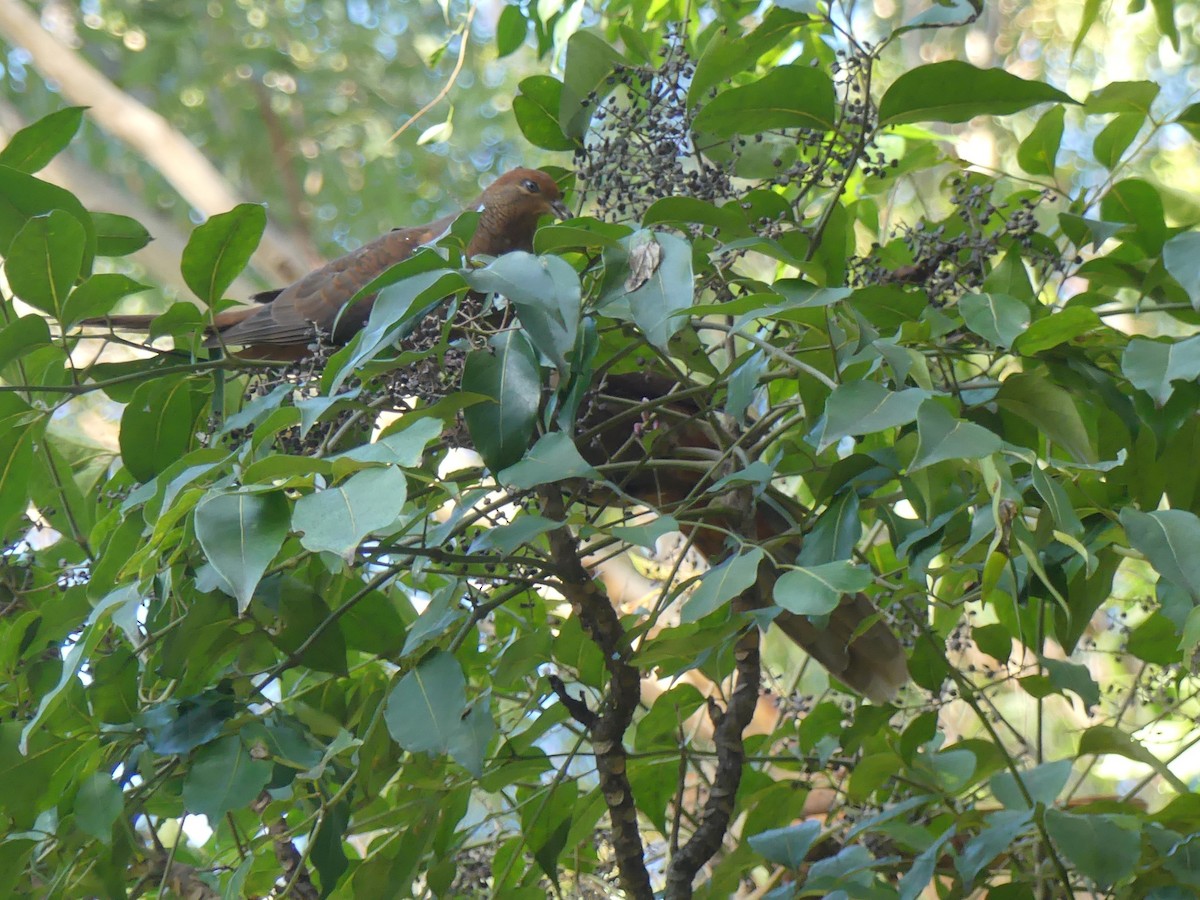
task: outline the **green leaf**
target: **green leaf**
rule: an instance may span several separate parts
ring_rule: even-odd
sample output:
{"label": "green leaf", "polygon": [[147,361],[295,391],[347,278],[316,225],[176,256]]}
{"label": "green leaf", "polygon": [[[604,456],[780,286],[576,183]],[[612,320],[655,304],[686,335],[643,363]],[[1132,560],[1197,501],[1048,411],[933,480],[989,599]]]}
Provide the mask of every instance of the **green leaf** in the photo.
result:
{"label": "green leaf", "polygon": [[915,122],[934,121],[957,123],[982,115],[1007,115],[1044,102],[1075,103],[1068,95],[1044,83],[1025,80],[1000,69],[980,69],[965,62],[950,60],[917,67],[904,73],[887,89],[879,104],[879,125],[883,127]]}
{"label": "green leaf", "polygon": [[501,59],[516,51],[524,42],[528,28],[528,23],[519,5],[506,4],[497,20],[496,31],[497,58]]}
{"label": "green leaf", "polygon": [[806,821],[804,822],[762,832],[749,836],[748,843],[753,850],[771,862],[797,870],[804,863],[809,850],[821,831],[820,821]]}
{"label": "green leaf", "polygon": [[75,196],[67,191],[22,172],[0,165],[0,255],[7,256],[14,238],[31,218],[58,210],[68,213],[84,229],[85,241],[83,260],[81,272],[89,275],[96,250],[96,236],[90,215]]}
{"label": "green leaf", "polygon": [[478,778],[482,777],[489,744],[496,731],[496,724],[490,712],[490,703],[486,696],[476,702],[465,715],[461,716],[457,728],[452,732],[447,750],[453,759]]}
{"label": "green leaf", "polygon": [[1196,551],[1200,544],[1200,518],[1187,510],[1157,510],[1147,514],[1126,505],[1120,512],[1120,521],[1132,546],[1144,555],[1157,572],[1168,581],[1188,594],[1194,603],[1200,605],[1200,555]]}
{"label": "green leaf", "polygon": [[806,891],[820,891],[821,896],[827,897],[839,891],[846,884],[861,880],[854,877],[860,873],[869,876],[873,868],[878,864],[866,847],[860,844],[854,844],[841,849],[835,856],[824,858],[814,863],[810,868],[804,886]]}
{"label": "green leaf", "polygon": [[229,735],[196,750],[183,782],[183,801],[189,812],[207,816],[210,821],[218,821],[228,812],[248,807],[257,797],[270,780],[272,771],[272,762],[266,759],[254,759],[237,735]]}
{"label": "green leaf", "polygon": [[229,693],[219,690],[207,690],[202,694],[177,700],[168,700],[145,708],[134,718],[135,725],[144,731],[147,745],[157,754],[183,754],[214,739],[222,730],[225,723],[237,711]]}
{"label": "green leaf", "polygon": [[494,552],[501,555],[510,555],[523,545],[553,530],[562,527],[563,523],[554,521],[538,515],[526,514],[517,517],[510,523],[496,526],[485,530],[471,542],[468,552],[473,554],[477,553]]}
{"label": "green leaf", "polygon": [[817,451],[823,451],[846,436],[869,434],[910,423],[916,419],[919,407],[931,396],[929,392],[914,387],[894,392],[875,382],[869,381],[852,381],[838,385],[826,401],[824,427]]}
{"label": "green leaf", "polygon": [[1094,813],[1078,814],[1051,808],[1045,811],[1046,829],[1067,860],[1083,875],[1104,889],[1132,875],[1141,853],[1140,826],[1135,816]]}
{"label": "green leaf", "polygon": [[410,752],[447,753],[461,726],[462,716],[466,708],[465,681],[461,667],[453,655],[439,650],[422,660],[418,666],[403,677],[388,695],[384,715],[389,734],[401,747]]}
{"label": "green leaf", "polygon": [[58,318],[69,291],[81,273],[86,243],[86,232],[74,217],[59,209],[30,219],[13,239],[5,260],[5,270],[10,287],[23,300],[41,311]]}
{"label": "green leaf", "polygon": [[1036,320],[1014,341],[1013,349],[1022,356],[1032,356],[1104,327],[1100,317],[1090,308],[1083,306],[1071,306]]}
{"label": "green leaf", "polygon": [[1129,232],[1129,241],[1150,255],[1158,255],[1162,250],[1167,234],[1162,197],[1156,188],[1145,180],[1130,178],[1115,184],[1101,199],[1101,217],[1108,221],[1130,223],[1137,226]]}
{"label": "green leaf", "polygon": [[673,235],[642,230],[621,241],[627,252],[631,271],[630,278],[626,280],[622,296],[629,306],[632,319],[651,344],[665,351],[672,336],[684,327],[687,319],[677,313],[692,307],[694,295],[691,246],[685,240]]}
{"label": "green leaf", "polygon": [[341,877],[349,865],[344,846],[351,814],[349,802],[344,799],[324,808],[324,814],[320,820],[318,830],[312,840],[311,860],[318,873],[322,887],[322,896],[331,896]]}
{"label": "green leaf", "polygon": [[1098,90],[1093,91],[1084,103],[1084,111],[1086,115],[1109,114],[1140,114],[1143,119],[1150,114],[1152,104],[1160,92],[1160,86],[1150,81],[1136,81],[1134,82],[1113,82]]}
{"label": "green leaf", "polygon": [[862,524],[859,518],[860,503],[858,495],[853,489],[837,495],[820,515],[805,537],[797,563],[808,567],[850,558],[862,534]]}
{"label": "green leaf", "polygon": [[63,662],[56,685],[40,698],[37,710],[21,731],[20,749],[23,754],[28,751],[30,737],[52,714],[66,698],[65,693],[70,686],[76,683],[80,671],[90,658],[103,637],[108,634],[110,619],[119,607],[140,604],[141,598],[135,587],[127,585],[116,589],[107,594],[89,614],[80,635],[72,645]]}
{"label": "green leaf", "polygon": [[653,550],[659,538],[673,532],[679,531],[680,525],[676,519],[668,515],[657,515],[653,520],[644,525],[614,526],[609,529],[613,537],[624,542]]}
{"label": "green leaf", "polygon": [[1151,0],[1151,5],[1155,13],[1155,20],[1161,34],[1168,39],[1174,51],[1178,53],[1180,49],[1180,36],[1175,20],[1175,0]]}
{"label": "green leaf", "polygon": [[336,617],[330,621],[331,609],[325,599],[308,585],[293,578],[271,576],[262,587],[265,602],[254,604],[250,612],[267,629],[271,642],[299,666],[342,676],[347,675],[347,646],[342,630],[343,619]]}
{"label": "green leaf", "polygon": [[1163,263],[1168,272],[1186,291],[1194,309],[1200,311],[1200,232],[1190,231],[1175,235],[1164,243],[1162,253]]}
{"label": "green leaf", "polygon": [[1060,213],[1058,219],[1064,232],[1078,247],[1083,248],[1090,244],[1096,251],[1108,240],[1117,235],[1130,229],[1128,224],[1107,222],[1103,220],[1086,218],[1066,213]]}
{"label": "green leaf", "polygon": [[404,472],[395,465],[362,470],[339,485],[306,495],[297,501],[292,516],[292,529],[301,533],[301,545],[315,552],[328,551],[340,556],[348,562],[352,560],[359,543],[370,533],[386,528],[398,518],[407,496],[407,482]]}
{"label": "green leaf", "polygon": [[572,439],[563,432],[554,432],[542,436],[520,461],[497,474],[497,480],[501,483],[520,490],[569,478],[586,478],[599,480],[601,476],[591,465],[584,460]]}
{"label": "green leaf", "polygon": [[[1043,764],[1020,773],[1021,783],[1034,802],[1047,806],[1052,805],[1065,786],[1072,770],[1072,761],[1067,759]],[[1010,810],[1024,810],[1030,808],[1012,773],[1006,771],[995,774],[989,782],[989,786],[998,801]]]}
{"label": "green leaf", "polygon": [[932,880],[938,863],[944,854],[943,847],[954,837],[956,830],[953,824],[927,845],[912,862],[899,884],[899,900],[917,900]]}
{"label": "green leaf", "polygon": [[1073,396],[1064,389],[1055,384],[1043,373],[1030,372],[1027,365],[1027,371],[1013,375],[1005,379],[996,397],[997,404],[1005,410],[1034,424],[1050,439],[1066,450],[1075,461],[1082,463],[1097,463],[1096,451]]}
{"label": "green leaf", "polygon": [[1179,663],[1183,658],[1179,648],[1180,640],[1178,631],[1174,623],[1162,613],[1157,612],[1151,615],[1135,628],[1129,636],[1125,649],[1130,655],[1147,662],[1166,666]]}
{"label": "green leaf", "polygon": [[441,300],[452,295],[466,285],[460,273],[446,270],[442,259],[436,253],[419,253],[388,270],[356,295],[359,300],[371,292],[379,291],[365,325],[350,344],[330,361],[323,382],[325,395],[336,395],[346,380],[356,376],[365,363],[369,361],[407,332],[414,321],[424,315]]}
{"label": "green leaf", "polygon": [[986,294],[966,294],[959,301],[959,309],[968,328],[992,344],[1011,349],[1015,340],[1030,326],[1030,308],[1022,301],[1004,294],[990,293]]}
{"label": "green leaf", "polygon": [[152,289],[147,285],[141,284],[122,274],[114,273],[99,273],[92,275],[76,287],[67,297],[60,314],[60,321],[64,328],[70,327],[85,318],[104,316],[111,312],[117,301],[126,296]]}
{"label": "green leaf", "polygon": [[610,43],[597,35],[583,30],[577,30],[567,40],[566,59],[557,119],[566,137],[581,141],[586,131],[597,102],[584,106],[590,93],[596,91],[597,100],[607,93],[603,82],[624,59]]}
{"label": "green leaf", "polygon": [[853,594],[863,590],[871,584],[872,576],[869,570],[856,566],[848,559],[813,566],[792,568],[778,578],[774,588],[774,600],[777,605],[791,612],[801,615],[819,616],[828,614],[836,608],[844,594]]}
{"label": "green leaf", "polygon": [[196,415],[189,379],[180,377],[153,379],[140,384],[135,390],[122,414],[119,438],[122,460],[129,471],[139,481],[146,482],[183,456],[191,445]]}
{"label": "green leaf", "polygon": [[1072,62],[1083,41],[1097,20],[1101,6],[1101,0],[1084,0],[1079,29],[1072,43],[1071,56]]}
{"label": "green leaf", "polygon": [[1053,176],[1064,129],[1064,108],[1056,105],[1043,114],[1029,135],[1018,147],[1017,158],[1019,165],[1029,174]]}
{"label": "green leaf", "polygon": [[1082,531],[1083,527],[1063,487],[1036,463],[1032,468],[1032,479],[1034,487],[1045,503],[1047,509],[1052,515],[1060,530],[1072,535],[1079,535]]}
{"label": "green leaf", "polygon": [[956,867],[963,880],[964,886],[971,886],[980,872],[1001,853],[1010,849],[1017,839],[1032,827],[1033,810],[1006,810],[986,816],[987,826],[966,844],[956,860]]}
{"label": "green leaf", "polygon": [[74,799],[74,811],[76,824],[84,833],[97,839],[107,845],[111,843],[113,825],[124,809],[124,799],[123,792],[110,773],[102,770],[92,773],[81,785]]}
{"label": "green leaf", "polygon": [[0,330],[0,369],[34,351],[51,343],[51,337],[47,321],[42,315],[30,314],[11,321]]}
{"label": "green leaf", "polygon": [[442,434],[445,426],[442,420],[435,418],[403,418],[388,428],[397,428],[373,441],[332,456],[333,461],[345,460],[363,463],[375,463],[408,467],[418,466],[424,456],[425,448]]}
{"label": "green leaf", "polygon": [[1099,703],[1100,697],[1099,688],[1085,666],[1039,656],[1041,664],[1045,668],[1050,682],[1057,692],[1064,693],[1069,690],[1077,695],[1089,710]]}
{"label": "green leaf", "polygon": [[752,134],[781,128],[804,128],[825,131],[832,128],[834,122],[835,92],[833,82],[823,69],[799,65],[786,65],[773,68],[757,81],[724,91],[700,108],[693,120],[693,131],[723,137],[739,134]]}
{"label": "green leaf", "polygon": [[743,592],[756,582],[759,565],[763,558],[763,551],[757,547],[734,557],[707,571],[701,576],[699,584],[691,595],[685,600],[681,612],[681,622],[685,624],[696,621],[711,613]]}
{"label": "green leaf", "polygon": [[[27,512],[35,445],[43,434],[45,423],[40,417],[23,423],[8,421],[0,434],[0,535],[9,535],[8,528]],[[19,322],[32,317],[23,317]]]}
{"label": "green leaf", "polygon": [[551,151],[575,150],[577,142],[565,135],[559,123],[558,112],[562,102],[563,83],[548,75],[536,75],[524,79],[519,83],[518,92],[512,102],[512,108],[519,130],[532,145]]}
{"label": "green leaf", "polygon": [[125,256],[142,249],[154,239],[142,224],[130,217],[117,214],[92,212],[91,217],[96,234],[97,246],[96,252],[98,256],[113,257]]}
{"label": "green leaf", "polygon": [[86,107],[69,107],[50,114],[16,132],[0,153],[0,165],[31,174],[43,168],[68,145],[79,129]]}
{"label": "green leaf", "polygon": [[1193,103],[1188,106],[1178,115],[1174,121],[1179,124],[1191,134],[1193,138],[1200,138],[1200,103]]}
{"label": "green leaf", "polygon": [[665,197],[655,201],[643,215],[642,222],[644,226],[666,223],[672,224],[685,223],[709,225],[719,229],[725,237],[742,238],[752,234],[743,211],[737,203],[730,203],[720,206],[692,197]]}
{"label": "green leaf", "polygon": [[246,611],[257,585],[287,536],[289,521],[289,503],[280,491],[266,493],[210,495],[200,502],[195,509],[195,531],[204,554],[217,572],[222,576],[237,599],[239,614]]}
{"label": "green leaf", "polygon": [[188,288],[211,308],[223,297],[226,290],[247,265],[263,234],[266,224],[266,212],[262,205],[244,203],[225,213],[214,215],[193,231],[184,250],[181,262],[181,271]]}
{"label": "green leaf", "polygon": [[691,109],[704,100],[709,89],[726,83],[735,75],[750,69],[763,54],[783,41],[799,26],[807,22],[807,16],[801,16],[790,10],[780,8],[783,4],[765,9],[761,24],[748,34],[738,27],[723,27],[709,39],[696,63],[695,71],[688,88],[687,107]]}
{"label": "green leaf", "polygon": [[998,623],[993,623],[986,625],[973,627],[971,632],[972,638],[979,650],[1000,662],[1007,661],[1012,651],[1012,636],[1007,627]]}
{"label": "green leaf", "polygon": [[579,277],[570,264],[556,256],[536,256],[519,250],[499,257],[483,269],[469,274],[467,280],[475,290],[496,292],[508,299],[516,308],[518,317],[535,348],[553,362],[561,372],[567,369],[566,354],[574,349],[581,315],[581,289]]}
{"label": "green leaf", "polygon": [[1116,727],[1105,725],[1098,725],[1087,729],[1080,738],[1078,756],[1113,754],[1150,766],[1153,770],[1183,796],[1191,795],[1191,788],[1184,782],[1163,762],[1143,745],[1128,734]]}
{"label": "green leaf", "polygon": [[1003,442],[998,436],[984,427],[957,419],[938,401],[931,399],[921,404],[917,418],[918,441],[916,453],[909,467],[910,473],[943,461],[955,459],[974,459],[988,456],[1002,449]]}
{"label": "green leaf", "polygon": [[1144,115],[1131,113],[1117,116],[1093,139],[1092,150],[1095,159],[1111,171],[1117,168],[1124,153],[1137,136],[1145,120]]}
{"label": "green leaf", "polygon": [[1148,393],[1160,407],[1166,403],[1174,392],[1173,381],[1193,381],[1200,376],[1200,335],[1176,341],[1135,338],[1129,342],[1122,356],[1121,367],[1123,373],[1135,387]]}
{"label": "green leaf", "polygon": [[464,409],[464,417],[476,448],[492,472],[497,472],[519,461],[528,447],[536,420],[541,388],[540,372],[531,345],[522,333],[509,330],[493,337],[490,342],[493,349],[472,351],[466,358],[461,389],[490,398],[490,402],[479,403]]}

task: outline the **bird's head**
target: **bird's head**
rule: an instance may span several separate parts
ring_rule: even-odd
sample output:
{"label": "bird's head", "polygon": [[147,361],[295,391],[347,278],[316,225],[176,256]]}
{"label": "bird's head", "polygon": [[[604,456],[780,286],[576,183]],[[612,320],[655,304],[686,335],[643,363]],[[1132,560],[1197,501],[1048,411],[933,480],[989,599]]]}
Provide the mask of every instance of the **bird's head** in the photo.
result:
{"label": "bird's head", "polygon": [[544,215],[566,219],[570,214],[561,197],[561,193],[555,181],[545,173],[535,169],[517,168],[500,177],[482,193],[476,208],[480,210],[480,222],[467,249],[469,257],[481,254],[495,256],[515,250],[531,250],[533,236],[538,220]]}
{"label": "bird's head", "polygon": [[524,168],[516,168],[500,177],[485,190],[481,199],[483,207],[495,207],[506,208],[521,218],[551,215],[560,219],[569,217],[570,213],[561,198],[561,193],[555,181],[548,175],[540,170]]}

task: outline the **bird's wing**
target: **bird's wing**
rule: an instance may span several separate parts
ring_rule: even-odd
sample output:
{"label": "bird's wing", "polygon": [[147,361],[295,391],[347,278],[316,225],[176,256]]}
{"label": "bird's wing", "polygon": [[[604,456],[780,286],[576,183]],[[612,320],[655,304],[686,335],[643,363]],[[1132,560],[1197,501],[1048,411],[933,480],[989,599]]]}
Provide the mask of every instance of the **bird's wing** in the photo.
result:
{"label": "bird's wing", "polygon": [[365,323],[373,297],[362,298],[350,309],[343,309],[356,294],[392,266],[410,257],[418,247],[438,237],[453,218],[423,226],[394,230],[354,251],[332,261],[284,289],[210,340],[209,344],[306,344],[312,342],[317,328],[326,336],[336,334],[336,340],[344,340]]}

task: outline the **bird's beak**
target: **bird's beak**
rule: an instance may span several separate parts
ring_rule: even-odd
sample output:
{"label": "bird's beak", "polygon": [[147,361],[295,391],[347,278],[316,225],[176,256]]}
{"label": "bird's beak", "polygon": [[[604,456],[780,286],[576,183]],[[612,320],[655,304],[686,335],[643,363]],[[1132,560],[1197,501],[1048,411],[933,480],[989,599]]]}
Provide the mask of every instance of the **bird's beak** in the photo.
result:
{"label": "bird's beak", "polygon": [[561,220],[571,218],[572,214],[570,210],[562,200],[559,199],[554,201],[550,204],[551,210],[555,217]]}

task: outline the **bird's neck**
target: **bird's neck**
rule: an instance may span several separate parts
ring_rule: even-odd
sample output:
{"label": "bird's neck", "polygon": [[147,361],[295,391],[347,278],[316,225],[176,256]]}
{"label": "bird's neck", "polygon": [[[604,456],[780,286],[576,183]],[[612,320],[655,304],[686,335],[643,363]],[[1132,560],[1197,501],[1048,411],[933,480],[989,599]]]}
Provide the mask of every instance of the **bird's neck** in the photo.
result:
{"label": "bird's neck", "polygon": [[489,206],[484,204],[480,207],[480,217],[477,229],[468,246],[467,251],[469,256],[480,255],[498,256],[516,250],[531,250],[533,233],[536,227],[537,216],[526,212],[519,212],[504,206]]}

